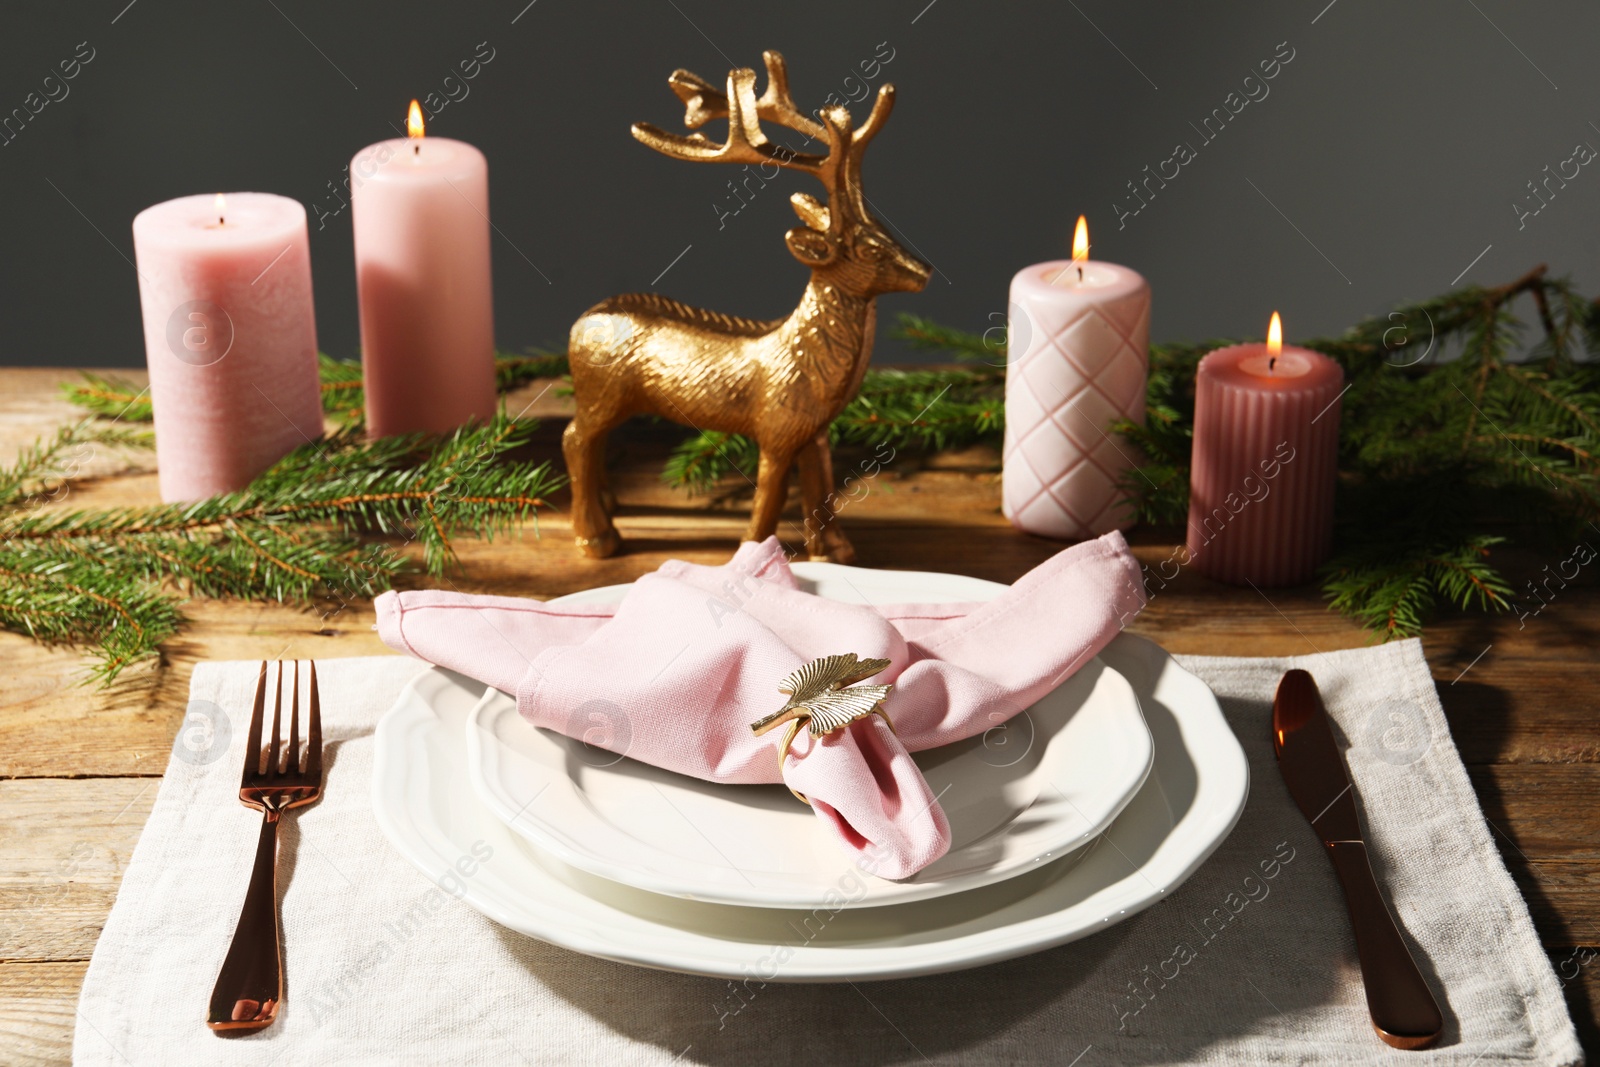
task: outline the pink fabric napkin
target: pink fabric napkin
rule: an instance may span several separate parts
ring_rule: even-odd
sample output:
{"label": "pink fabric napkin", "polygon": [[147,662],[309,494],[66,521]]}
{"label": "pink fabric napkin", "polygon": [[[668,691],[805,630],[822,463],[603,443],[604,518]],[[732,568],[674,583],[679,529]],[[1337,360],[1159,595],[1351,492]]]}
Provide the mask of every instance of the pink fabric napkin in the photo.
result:
{"label": "pink fabric napkin", "polygon": [[[786,784],[811,798],[813,809],[849,854],[870,853],[878,875],[905,878],[942,856],[950,845],[948,821],[909,753],[981,734],[1033,704],[1104,647],[1144,604],[1141,570],[1118,533],[1062,550],[994,600],[976,604],[865,606],[826,600],[799,589],[776,538],[744,545],[727,565],[712,568],[673,560],[638,581],[616,605],[568,605],[436,591],[385,593],[377,601],[378,631],[389,646],[472,677],[516,696],[519,712],[534,725],[566,733],[575,708],[604,700],[627,718],[628,756],[714,782]],[[782,733],[754,736],[748,725],[785,702],[776,687],[787,675],[815,658],[847,652],[891,661],[869,684],[895,684],[884,705],[896,728],[874,715],[815,741],[802,729],[781,772],[775,755]]]}

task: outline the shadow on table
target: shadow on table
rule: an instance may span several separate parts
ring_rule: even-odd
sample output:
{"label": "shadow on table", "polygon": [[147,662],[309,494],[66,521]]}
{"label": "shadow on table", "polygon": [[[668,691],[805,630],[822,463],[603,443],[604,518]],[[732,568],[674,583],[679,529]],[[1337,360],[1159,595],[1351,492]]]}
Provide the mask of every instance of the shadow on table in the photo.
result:
{"label": "shadow on table", "polygon": [[[281,910],[284,888],[292,884],[294,874],[300,859],[302,840],[299,815],[311,808],[301,808],[281,819],[278,832],[279,840],[277,863],[278,906]],[[340,757],[340,751],[349,738],[325,739],[322,750],[324,783]],[[283,930],[280,916],[281,949],[286,959],[296,947],[288,933]],[[290,998],[293,969],[285,967],[282,979],[285,1002]],[[247,1036],[255,1031],[226,1032],[231,1037]]]}

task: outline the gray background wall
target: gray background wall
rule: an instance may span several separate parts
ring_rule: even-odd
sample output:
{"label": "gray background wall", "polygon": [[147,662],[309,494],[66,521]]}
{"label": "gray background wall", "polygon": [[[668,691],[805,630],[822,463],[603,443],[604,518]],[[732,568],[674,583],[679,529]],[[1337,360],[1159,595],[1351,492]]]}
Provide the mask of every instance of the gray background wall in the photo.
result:
{"label": "gray background wall", "polygon": [[[664,79],[681,65],[720,83],[731,65],[758,66],[763,47],[784,51],[801,104],[858,90],[861,62],[893,53],[874,80],[899,86],[898,111],[867,157],[866,189],[885,220],[938,269],[925,294],[884,298],[884,318],[908,309],[975,330],[1001,321],[1009,278],[1022,265],[1063,254],[1077,213],[1089,215],[1096,256],[1144,271],[1155,290],[1153,336],[1160,341],[1255,333],[1279,307],[1292,337],[1324,332],[1459,283],[1508,281],[1538,261],[1600,292],[1600,166],[1587,165],[1536,215],[1517,217],[1531,182],[1571,157],[1578,142],[1600,147],[1600,4],[1498,0],[1281,0],[1275,3],[918,0],[761,3],[701,0],[318,3],[307,0],[6,2],[0,39],[0,114],[10,113],[86,40],[95,57],[0,152],[0,363],[137,366],[143,358],[129,224],[142,207],[183,193],[259,189],[299,198],[310,211],[320,346],[339,357],[359,351],[349,217],[332,193],[355,149],[393,134],[410,97],[446,91],[445,79],[485,44],[494,57],[429,127],[480,146],[490,158],[497,334],[503,348],[560,341],[583,308],[612,293],[649,288],[729,312],[776,317],[792,307],[806,275],[782,247],[789,191],[811,187],[803,176],[786,175],[729,218],[731,168],[667,161],[630,139],[634,119],[680,129],[682,113]],[[1193,129],[1285,41],[1294,57],[1210,144]],[[1125,185],[1170,156],[1181,141],[1197,154],[1136,216]],[[878,360],[906,360],[907,351],[880,339]]]}

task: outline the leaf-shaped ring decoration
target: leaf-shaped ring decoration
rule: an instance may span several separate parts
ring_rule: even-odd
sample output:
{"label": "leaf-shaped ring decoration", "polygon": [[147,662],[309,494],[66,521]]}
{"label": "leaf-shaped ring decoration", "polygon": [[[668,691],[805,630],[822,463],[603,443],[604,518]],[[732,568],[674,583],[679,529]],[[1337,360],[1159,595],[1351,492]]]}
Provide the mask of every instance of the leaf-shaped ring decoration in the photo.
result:
{"label": "leaf-shaped ring decoration", "polygon": [[[853,652],[813,660],[787,677],[777,688],[791,698],[781,709],[750,724],[754,734],[761,735],[787,721],[790,727],[778,751],[780,773],[788,754],[789,748],[802,725],[808,725],[811,736],[815,739],[845,728],[855,721],[876,713],[894,730],[893,724],[881,703],[894,688],[893,684],[859,685],[854,684],[883,671],[891,663],[887,658],[861,659]],[[804,795],[791,789],[800,800],[810,803]]]}

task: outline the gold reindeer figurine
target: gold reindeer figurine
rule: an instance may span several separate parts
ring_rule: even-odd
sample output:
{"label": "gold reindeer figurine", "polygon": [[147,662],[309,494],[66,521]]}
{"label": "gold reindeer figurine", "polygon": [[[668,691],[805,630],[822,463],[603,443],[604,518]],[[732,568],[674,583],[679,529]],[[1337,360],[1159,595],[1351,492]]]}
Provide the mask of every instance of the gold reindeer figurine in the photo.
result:
{"label": "gold reindeer figurine", "polygon": [[[766,88],[758,99],[753,69],[730,71],[725,95],[691,72],[677,70],[668,83],[686,107],[685,126],[694,130],[712,119],[727,118],[728,138],[721,145],[698,133],[677,136],[640,122],[631,128],[635,138],[669,157],[694,162],[771,165],[815,175],[827,190],[827,205],[802,192],[790,198],[802,225],[786,233],[788,250],[812,272],[798,307],[784,320],[756,321],[691,307],[656,294],[620,295],[592,307],[572,326],[569,353],[577,413],[564,433],[563,446],[572,485],[574,530],[578,546],[590,557],[610,557],[621,544],[606,501],[605,444],[608,432],[630,416],[649,413],[698,429],[740,433],[758,444],[759,464],[747,541],[773,535],[786,500],[790,466],[798,461],[809,557],[851,563],[855,552],[835,520],[828,426],[859,389],[870,358],[875,329],[875,298],[883,292],[923,290],[932,269],[902,248],[866,210],[860,178],[861,155],[893,110],[894,86],[882,85],[867,120],[857,129],[845,107],[824,107],[814,119],[795,108],[782,55],[766,51]],[[766,139],[762,121],[778,124],[827,148],[826,155],[797,152]]]}

